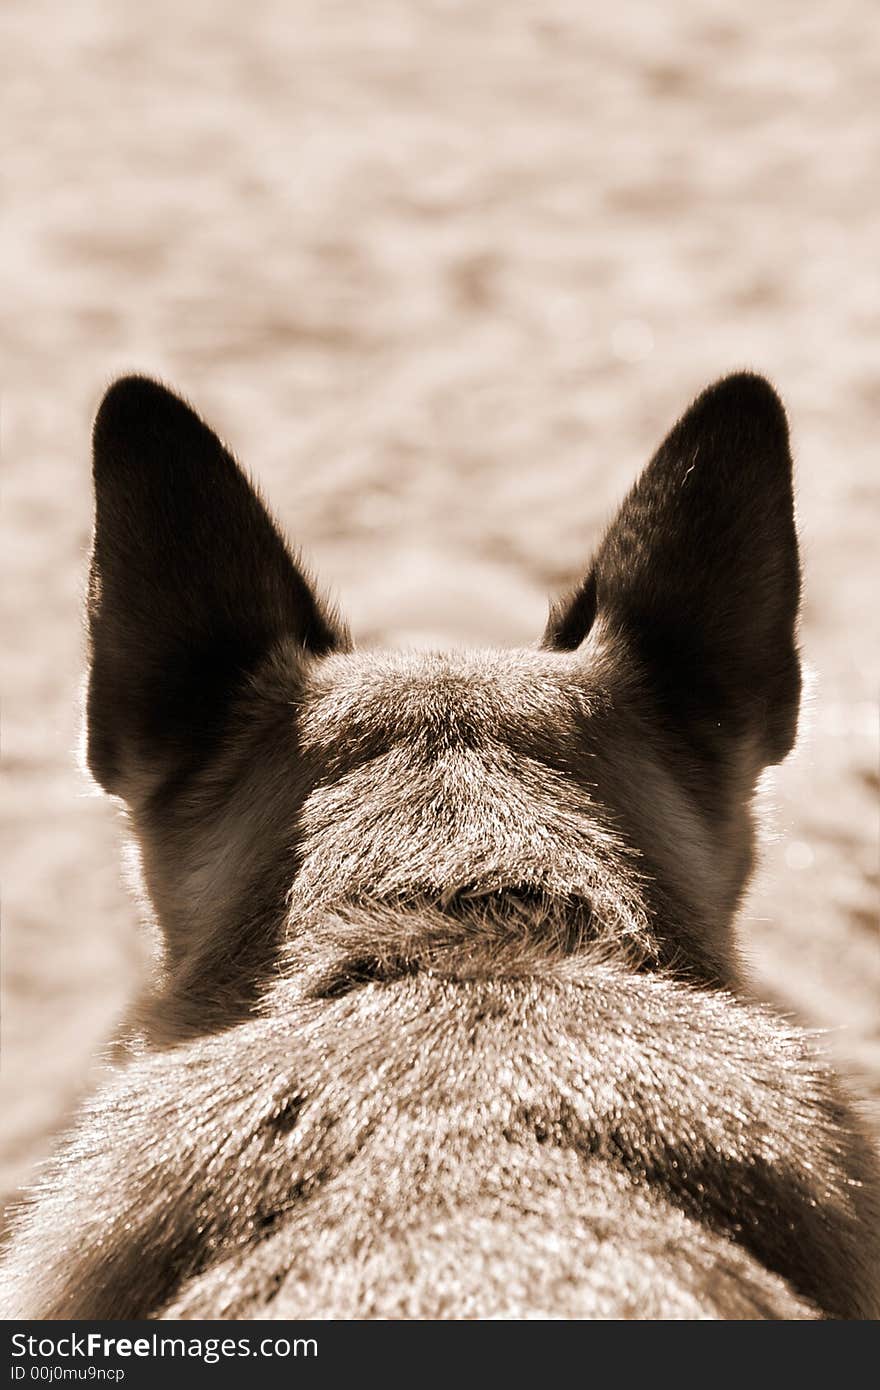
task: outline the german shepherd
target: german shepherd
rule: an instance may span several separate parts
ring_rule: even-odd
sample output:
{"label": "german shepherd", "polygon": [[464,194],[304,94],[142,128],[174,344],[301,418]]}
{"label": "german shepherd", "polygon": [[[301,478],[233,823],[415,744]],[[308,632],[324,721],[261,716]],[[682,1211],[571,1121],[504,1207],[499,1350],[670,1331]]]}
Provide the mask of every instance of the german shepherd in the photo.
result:
{"label": "german shepherd", "polygon": [[543,639],[530,650],[376,655],[355,651],[344,624],[317,595],[242,469],[194,412],[161,385],[135,376],[118,381],[103,399],[94,428],[95,523],[89,595],[88,763],[99,784],[127,807],[149,909],[161,942],[155,979],[139,1005],[126,1056],[88,1105],[20,1216],[4,1266],[7,1315],[42,1319],[263,1318],[866,1318],[880,1316],[880,1177],[869,1140],[812,1037],[743,997],[731,925],[754,854],[750,803],[760,772],[785,757],[795,739],[800,687],[796,633],[800,580],[787,423],[779,398],[763,378],[739,373],[706,390],[673,429],[624,502],[580,587],[553,609]]}

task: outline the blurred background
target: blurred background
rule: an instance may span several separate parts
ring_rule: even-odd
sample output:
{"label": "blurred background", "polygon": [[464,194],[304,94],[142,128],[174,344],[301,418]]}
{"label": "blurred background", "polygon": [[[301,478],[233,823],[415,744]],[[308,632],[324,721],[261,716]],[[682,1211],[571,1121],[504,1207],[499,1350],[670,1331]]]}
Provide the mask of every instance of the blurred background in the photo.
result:
{"label": "blurred background", "polygon": [[872,0],[823,6],[768,0],[757,7],[697,0],[617,4],[303,0],[150,0],[33,0],[4,6],[4,345],[2,566],[4,731],[1,1200],[27,1179],[85,1086],[146,956],[119,866],[117,812],[92,793],[75,765],[83,652],[81,613],[90,520],[89,435],[93,411],[112,376],[133,369],[161,376],[189,397],[248,465],[326,586],[344,603],[360,641],[531,642],[543,628],[547,595],[579,575],[615,505],[686,402],[714,376],[745,365],[769,374],[785,397],[793,428],[806,578],[802,646],[813,675],[800,748],[774,781],[764,865],[743,915],[742,938],[758,990],[819,1029],[867,1098],[880,1099],[880,938],[878,934],[877,541],[880,249],[880,24]]}

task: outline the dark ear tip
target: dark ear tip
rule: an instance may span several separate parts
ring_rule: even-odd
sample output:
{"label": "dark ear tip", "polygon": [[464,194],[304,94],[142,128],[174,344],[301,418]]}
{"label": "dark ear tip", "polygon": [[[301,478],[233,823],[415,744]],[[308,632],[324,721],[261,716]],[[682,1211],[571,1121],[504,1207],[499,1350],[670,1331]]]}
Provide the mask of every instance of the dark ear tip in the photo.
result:
{"label": "dark ear tip", "polygon": [[128,375],[118,379],[107,389],[96,415],[93,430],[93,450],[96,465],[109,454],[125,454],[125,447],[131,440],[155,433],[167,423],[179,423],[185,417],[195,418],[189,407],[164,385],[148,377],[137,375]]}
{"label": "dark ear tip", "polygon": [[777,436],[782,441],[788,440],[788,425],[784,406],[776,390],[764,376],[748,371],[741,371],[724,377],[710,386],[699,396],[691,409],[701,415],[705,414],[741,431],[754,430]]}

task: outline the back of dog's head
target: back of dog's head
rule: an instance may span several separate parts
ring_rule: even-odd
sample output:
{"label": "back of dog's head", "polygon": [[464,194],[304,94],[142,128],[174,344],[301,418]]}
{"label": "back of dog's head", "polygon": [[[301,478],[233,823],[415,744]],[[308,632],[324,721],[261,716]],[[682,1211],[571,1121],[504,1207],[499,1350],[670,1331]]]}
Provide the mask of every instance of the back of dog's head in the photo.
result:
{"label": "back of dog's head", "polygon": [[751,863],[750,801],[760,770],[784,757],[795,738],[800,681],[796,644],[799,574],[786,420],[766,382],[737,375],[704,392],[673,430],[621,506],[579,587],[552,610],[544,638],[526,651],[380,654],[356,652],[344,625],[316,594],[244,473],[191,410],[163,388],[138,378],[118,382],[102,403],[94,433],[96,512],[90,595],[89,764],[99,783],[126,803],[164,958],[140,1017],[135,1059],[93,1100],[14,1242],[3,1274],[18,1307],[38,1316],[359,1316],[864,1317],[875,1311],[879,1184],[869,1145],[808,1036],[717,986],[736,982],[731,920]]}
{"label": "back of dog's head", "polygon": [[795,633],[799,580],[786,423],[779,401],[764,381],[745,375],[724,380],[699,398],[664,442],[612,522],[585,579],[570,599],[554,608],[541,645],[523,651],[381,656],[353,651],[349,635],[292,557],[256,491],[213,433],[177,397],[143,378],[124,379],[108,392],[94,427],[96,518],[89,614],[92,658],[88,714],[89,763],[100,784],[127,802],[172,975],[186,978],[184,996],[198,1013],[197,994],[210,997],[215,1014],[248,1006],[286,938],[298,931],[320,931],[320,908],[359,901],[440,904],[447,913],[479,898],[566,906],[579,924],[568,945],[592,938],[643,963],[659,962],[705,978],[731,977],[729,922],[751,864],[749,801],[759,770],[784,756],[795,735],[799,686]]}

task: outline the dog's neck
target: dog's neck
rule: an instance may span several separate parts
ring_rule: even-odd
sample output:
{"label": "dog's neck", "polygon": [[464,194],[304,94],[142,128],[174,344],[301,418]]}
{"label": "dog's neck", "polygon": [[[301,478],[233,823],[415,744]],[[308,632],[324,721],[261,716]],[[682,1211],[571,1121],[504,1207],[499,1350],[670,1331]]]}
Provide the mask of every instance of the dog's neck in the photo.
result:
{"label": "dog's neck", "polygon": [[290,974],[302,979],[309,997],[338,997],[367,984],[385,983],[422,973],[458,980],[498,977],[534,977],[579,958],[620,960],[634,970],[651,963],[644,941],[627,935],[621,924],[604,923],[586,898],[555,896],[525,884],[485,892],[463,887],[440,898],[424,895],[405,900],[346,900],[328,906],[313,917],[294,924],[286,953]]}

